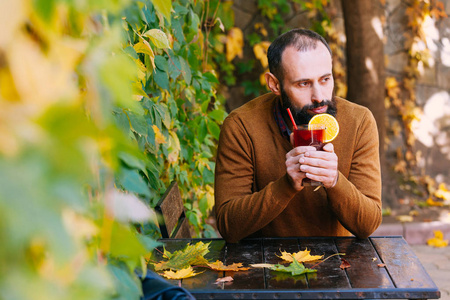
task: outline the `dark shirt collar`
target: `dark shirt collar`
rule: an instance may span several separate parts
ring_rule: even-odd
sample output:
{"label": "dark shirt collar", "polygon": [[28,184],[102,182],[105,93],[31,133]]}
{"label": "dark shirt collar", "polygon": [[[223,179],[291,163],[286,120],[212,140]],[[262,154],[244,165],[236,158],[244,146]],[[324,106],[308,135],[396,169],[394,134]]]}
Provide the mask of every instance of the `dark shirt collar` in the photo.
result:
{"label": "dark shirt collar", "polygon": [[290,137],[291,131],[284,120],[282,113],[281,99],[278,97],[274,106],[274,110],[273,111],[275,120],[278,126],[283,137],[287,138],[289,141]]}

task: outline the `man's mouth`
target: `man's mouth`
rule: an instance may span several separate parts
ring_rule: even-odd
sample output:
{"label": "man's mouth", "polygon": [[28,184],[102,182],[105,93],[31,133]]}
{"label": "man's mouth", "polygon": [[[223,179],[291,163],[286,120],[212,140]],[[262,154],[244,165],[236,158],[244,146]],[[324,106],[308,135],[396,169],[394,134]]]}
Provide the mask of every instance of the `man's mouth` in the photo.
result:
{"label": "man's mouth", "polygon": [[328,108],[328,106],[326,105],[322,106],[312,109],[309,109],[310,112],[315,115],[316,114],[326,113]]}

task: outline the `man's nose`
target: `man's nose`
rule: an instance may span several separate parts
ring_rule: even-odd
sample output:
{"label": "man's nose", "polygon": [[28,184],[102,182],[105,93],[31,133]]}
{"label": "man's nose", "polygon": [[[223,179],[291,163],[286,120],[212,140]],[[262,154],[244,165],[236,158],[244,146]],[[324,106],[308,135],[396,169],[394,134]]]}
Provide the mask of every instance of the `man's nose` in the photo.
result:
{"label": "man's nose", "polygon": [[322,102],[323,100],[323,94],[319,86],[315,84],[312,86],[312,90],[311,99],[313,102]]}

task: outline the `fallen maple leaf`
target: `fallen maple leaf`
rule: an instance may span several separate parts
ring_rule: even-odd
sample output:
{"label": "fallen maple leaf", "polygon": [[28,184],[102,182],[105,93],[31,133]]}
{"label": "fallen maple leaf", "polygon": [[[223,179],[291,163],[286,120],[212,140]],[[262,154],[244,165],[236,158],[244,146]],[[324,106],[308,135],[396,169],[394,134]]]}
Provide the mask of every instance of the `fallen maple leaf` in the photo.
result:
{"label": "fallen maple leaf", "polygon": [[295,253],[281,252],[281,256],[276,255],[286,261],[291,262],[293,262],[294,258],[299,262],[306,262],[319,260],[323,258],[323,255],[310,255],[310,251],[306,248],[304,251],[300,251]]}
{"label": "fallen maple leaf", "polygon": [[341,262],[340,268],[343,270],[347,268],[349,268],[352,266],[347,262],[349,261],[347,261],[343,258],[341,258],[342,264]]}
{"label": "fallen maple leaf", "polygon": [[226,277],[219,278],[215,281],[215,285],[216,284],[222,283],[229,282],[233,281],[233,278],[230,276],[226,276]]}
{"label": "fallen maple leaf", "polygon": [[270,270],[277,271],[290,273],[294,276],[299,275],[306,273],[313,273],[318,271],[314,269],[305,268],[303,264],[294,259],[292,263],[288,266],[287,267],[283,265],[279,264],[274,265]]}
{"label": "fallen maple leaf", "polygon": [[430,246],[437,247],[446,247],[448,244],[448,240],[444,240],[442,231],[438,230],[436,231],[434,231],[434,237],[427,240],[427,244]]}
{"label": "fallen maple leaf", "polygon": [[216,262],[206,264],[212,269],[218,271],[244,271],[250,269],[249,267],[243,267],[242,263],[234,263],[230,265],[224,265],[222,261],[217,260]]}
{"label": "fallen maple leaf", "polygon": [[201,273],[204,273],[202,272],[195,273],[192,267],[187,267],[189,268],[182,269],[180,270],[175,272],[171,270],[167,271],[164,271],[161,275],[169,279],[182,279],[192,277]]}
{"label": "fallen maple leaf", "polygon": [[209,243],[205,244],[201,242],[199,242],[194,245],[188,244],[184,249],[176,251],[172,254],[164,249],[164,256],[168,258],[168,260],[153,264],[156,271],[165,270],[167,269],[178,270],[184,269],[192,265],[205,265],[209,263],[203,256],[209,252]]}

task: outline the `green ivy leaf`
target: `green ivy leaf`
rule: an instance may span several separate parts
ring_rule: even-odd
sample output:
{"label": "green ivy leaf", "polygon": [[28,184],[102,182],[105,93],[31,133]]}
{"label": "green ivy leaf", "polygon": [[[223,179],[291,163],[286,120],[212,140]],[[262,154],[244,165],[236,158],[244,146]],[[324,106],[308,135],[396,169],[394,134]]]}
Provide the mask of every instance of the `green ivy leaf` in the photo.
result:
{"label": "green ivy leaf", "polygon": [[135,170],[128,169],[126,168],[122,168],[122,171],[118,178],[119,183],[123,186],[122,187],[131,192],[134,192],[151,198],[151,194],[149,189],[147,185],[141,175]]}
{"label": "green ivy leaf", "polygon": [[145,173],[147,172],[146,167],[143,160],[145,159],[141,157],[139,157],[139,158],[127,152],[120,152],[118,155],[118,156],[125,164],[131,168],[135,168]]}
{"label": "green ivy leaf", "polygon": [[205,138],[207,134],[207,127],[206,122],[204,118],[201,118],[200,125],[199,123],[198,130],[198,138],[201,143]]}
{"label": "green ivy leaf", "polygon": [[162,56],[158,55],[156,56],[155,57],[155,64],[158,69],[165,72],[168,72],[169,68],[168,66],[168,62],[166,58]]}
{"label": "green ivy leaf", "polygon": [[163,15],[170,24],[170,17],[172,6],[172,1],[170,0],[151,0],[157,11]]}
{"label": "green ivy leaf", "polygon": [[226,112],[224,110],[216,109],[217,110],[210,111],[208,114],[208,116],[218,122],[223,122],[224,119],[226,115]]}
{"label": "green ivy leaf", "polygon": [[207,123],[208,130],[211,134],[217,141],[219,138],[220,132],[220,128],[217,123],[211,121]]}
{"label": "green ivy leaf", "polygon": [[181,66],[180,61],[178,57],[174,55],[174,56],[171,57],[171,62],[169,65],[169,76],[174,80],[176,80],[181,73]]}
{"label": "green ivy leaf", "polygon": [[136,114],[132,112],[128,112],[128,116],[130,121],[132,130],[139,134],[143,136],[146,136],[147,134],[147,123],[144,117],[144,116]]}
{"label": "green ivy leaf", "polygon": [[169,88],[169,77],[167,73],[158,69],[155,69],[153,74],[155,83],[161,88],[165,90],[168,90]]}
{"label": "green ivy leaf", "polygon": [[166,34],[162,31],[158,29],[151,29],[149,30],[142,35],[148,37],[149,37],[153,44],[158,48],[163,49],[170,48],[168,39],[167,38]]}
{"label": "green ivy leaf", "polygon": [[180,58],[180,63],[181,67],[182,75],[187,84],[190,85],[191,83],[192,76],[191,72],[190,67],[186,61],[181,57]]}
{"label": "green ivy leaf", "polygon": [[114,265],[109,265],[108,268],[110,272],[113,276],[113,285],[115,290],[117,294],[113,296],[115,300],[140,299],[141,295],[141,283],[137,280],[133,278],[133,275],[126,271],[123,267],[119,267]]}

